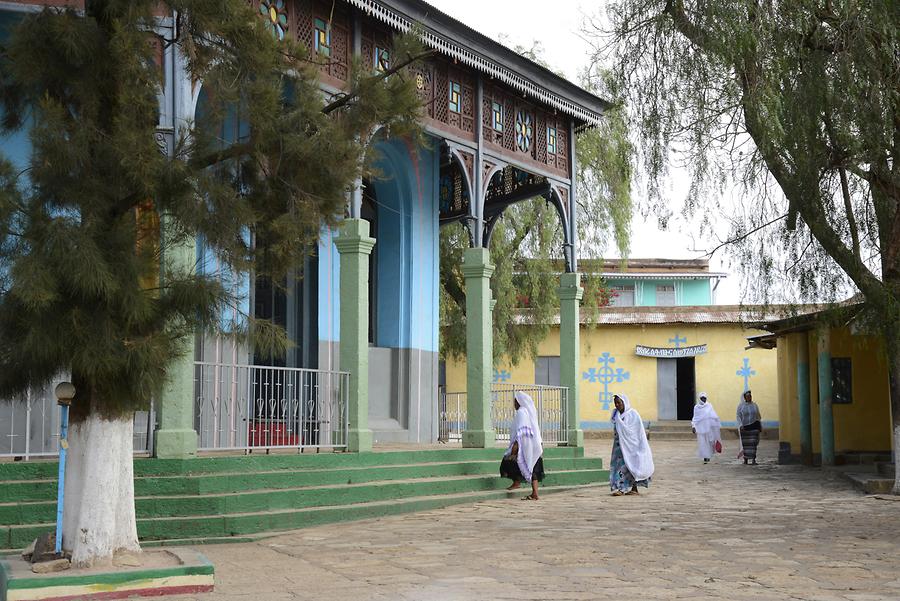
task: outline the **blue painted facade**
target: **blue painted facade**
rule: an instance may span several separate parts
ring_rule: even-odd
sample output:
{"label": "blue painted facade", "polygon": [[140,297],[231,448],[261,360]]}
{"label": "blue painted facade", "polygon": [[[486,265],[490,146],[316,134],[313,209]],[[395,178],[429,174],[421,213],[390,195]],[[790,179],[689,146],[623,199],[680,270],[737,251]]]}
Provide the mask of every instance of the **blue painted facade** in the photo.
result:
{"label": "blue painted facade", "polygon": [[[429,139],[425,145],[416,148],[410,143],[398,140],[379,142],[374,148],[379,155],[375,165],[381,176],[371,182],[378,200],[377,215],[377,252],[376,347],[438,352],[439,289],[438,160],[437,140]],[[339,316],[340,306],[340,266],[339,255],[333,241],[336,233],[324,231],[319,245],[319,342],[338,342],[340,338]]]}
{"label": "blue painted facade", "polygon": [[713,304],[713,296],[712,277],[687,280],[682,279],[648,278],[628,278],[619,279],[612,277],[606,277],[607,285],[611,287],[620,286],[634,286],[634,306],[657,306],[657,286],[673,286],[675,290],[675,306],[704,306]]}

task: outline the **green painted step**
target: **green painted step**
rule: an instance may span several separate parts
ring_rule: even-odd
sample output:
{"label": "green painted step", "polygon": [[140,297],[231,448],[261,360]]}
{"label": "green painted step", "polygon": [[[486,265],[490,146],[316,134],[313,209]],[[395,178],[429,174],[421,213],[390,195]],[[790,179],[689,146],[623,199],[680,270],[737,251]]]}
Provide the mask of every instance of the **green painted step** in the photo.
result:
{"label": "green painted step", "polygon": [[[187,538],[151,540],[142,539],[141,543],[143,547],[250,542],[279,535],[287,530],[293,530],[325,524],[367,519],[441,508],[459,504],[508,498],[518,499],[524,493],[520,490],[514,492],[500,491],[481,491],[449,496],[433,496],[401,500],[361,504],[350,507],[332,507],[301,510],[303,519],[291,518],[292,528],[283,528],[278,525],[274,528],[256,533],[230,536],[202,536]],[[564,486],[546,486],[541,488],[542,495],[596,488],[597,483]],[[22,538],[28,538],[29,543],[40,534],[47,531],[52,525],[30,527],[30,533]],[[0,555],[17,554],[25,545],[0,550]],[[282,525],[288,525],[286,520]]]}
{"label": "green painted step", "polygon": [[[140,497],[160,495],[196,495],[216,493],[242,492],[252,490],[294,488],[305,486],[316,486],[444,476],[491,474],[497,473],[498,461],[469,461],[461,462],[326,469],[284,470],[260,472],[243,472],[195,475],[139,477],[135,479],[135,496]],[[25,480],[0,483],[0,524],[18,523],[6,517],[3,504],[27,502],[52,501],[56,496],[56,479],[50,480]],[[544,463],[546,471],[558,471],[575,469],[602,469],[602,461],[597,458],[547,458]]]}
{"label": "green painted step", "polygon": [[[267,454],[263,452],[245,455],[208,456],[185,460],[174,459],[134,458],[134,472],[136,477],[149,476],[168,476],[186,474],[205,474],[296,469],[321,469],[399,465],[426,463],[499,460],[503,452],[501,447],[485,449],[424,449],[367,453],[352,453],[334,452],[291,454]],[[56,461],[0,462],[0,483],[17,480],[38,480],[55,478],[58,467]],[[544,449],[544,458],[581,458],[584,453],[583,447],[548,447]]]}
{"label": "green painted step", "polygon": [[[388,490],[396,487],[396,492],[411,495],[439,492],[438,498],[444,499],[485,491],[503,493],[507,481],[496,476],[488,477],[462,478],[448,481],[418,482],[404,483],[400,487],[395,483],[383,485],[383,489],[374,493],[370,502],[360,502],[357,497],[344,497],[350,504],[339,505],[334,497],[325,505],[212,515],[177,517],[138,518],[138,533],[141,540],[201,539],[236,536],[282,530],[290,530],[317,524],[357,519],[419,510],[415,502],[417,496],[399,497]],[[42,533],[53,529],[53,524],[48,522],[0,528],[0,548],[15,549],[24,547]],[[566,472],[548,473],[542,488],[601,484],[608,478],[608,470],[574,470]],[[394,512],[384,507],[409,508]],[[376,508],[371,515],[366,508]],[[345,491],[359,487],[344,487]],[[433,507],[446,506],[439,503]]]}
{"label": "green painted step", "polygon": [[[203,516],[270,511],[309,507],[363,503],[395,498],[423,496],[430,494],[452,494],[477,490],[487,490],[505,486],[507,481],[497,477],[496,466],[492,475],[456,475],[451,477],[423,478],[381,481],[372,483],[295,487],[272,490],[254,490],[223,494],[139,497],[135,499],[136,518]],[[11,525],[49,523],[56,517],[56,503],[47,501],[0,504],[0,524]],[[599,475],[603,471],[598,468],[549,472],[555,477],[571,473]]]}

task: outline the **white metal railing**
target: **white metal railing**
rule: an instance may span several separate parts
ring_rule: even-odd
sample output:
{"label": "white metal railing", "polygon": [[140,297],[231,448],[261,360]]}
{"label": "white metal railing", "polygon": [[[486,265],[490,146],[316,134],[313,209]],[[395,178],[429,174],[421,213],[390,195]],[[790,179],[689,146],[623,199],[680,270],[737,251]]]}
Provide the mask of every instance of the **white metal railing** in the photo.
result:
{"label": "white metal railing", "polygon": [[200,450],[292,448],[315,447],[346,448],[348,436],[349,373],[308,369],[195,362],[194,397],[194,424],[199,436]]}
{"label": "white metal railing", "polygon": [[[567,442],[567,401],[568,389],[564,387],[524,384],[496,383],[491,386],[491,421],[497,440],[509,440],[515,412],[513,401],[515,392],[521,390],[533,398],[539,415],[542,439],[545,443],[556,444],[563,444]],[[439,395],[439,413],[438,436],[440,442],[460,441],[467,422],[467,394],[463,392],[446,392],[442,390]]]}
{"label": "white metal railing", "polygon": [[[58,455],[58,444],[60,424],[60,414],[54,391],[57,384],[68,379],[68,374],[52,379],[45,387],[31,389],[16,397],[0,400],[0,457],[13,457],[27,460],[36,457],[52,457]],[[133,448],[136,454],[153,454],[153,432],[156,416],[152,404],[150,410],[134,412]]]}

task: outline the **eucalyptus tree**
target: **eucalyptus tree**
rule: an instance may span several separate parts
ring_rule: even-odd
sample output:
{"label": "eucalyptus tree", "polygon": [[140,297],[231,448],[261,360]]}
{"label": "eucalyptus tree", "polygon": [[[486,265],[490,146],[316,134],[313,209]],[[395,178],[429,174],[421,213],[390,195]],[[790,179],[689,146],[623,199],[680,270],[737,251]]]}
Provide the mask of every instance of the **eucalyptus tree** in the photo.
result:
{"label": "eucalyptus tree", "polygon": [[[0,51],[0,88],[5,132],[28,131],[32,150],[24,170],[0,161],[0,399],[46,383],[58,373],[69,372],[76,387],[70,435],[73,474],[68,478],[64,545],[78,565],[109,559],[116,550],[138,550],[133,494],[131,416],[163,388],[170,367],[197,328],[216,328],[224,307],[240,305],[217,274],[205,274],[166,259],[179,247],[190,249],[199,235],[230,272],[253,271],[276,281],[300,262],[323,228],[334,227],[344,214],[346,194],[367,169],[364,139],[377,125],[396,135],[415,133],[419,107],[411,80],[402,76],[402,67],[421,53],[410,38],[397,39],[393,54],[398,64],[379,75],[354,62],[347,93],[327,98],[318,85],[318,57],[296,41],[275,39],[266,21],[244,0],[167,0],[165,13],[175,18],[174,28],[159,29],[160,4],[154,0],[87,0],[82,11],[49,8],[22,16]],[[185,58],[189,80],[205,87],[209,101],[202,122],[189,124],[170,157],[162,155],[155,141],[162,77],[158,54],[174,45]],[[284,343],[284,334],[246,315],[232,332],[277,346]],[[224,117],[238,110],[246,123],[245,135],[230,145],[217,136]]]}
{"label": "eucalyptus tree", "polygon": [[[704,210],[703,199],[727,180],[737,181],[741,202],[735,220],[735,253],[757,298],[768,298],[785,284],[797,300],[836,299],[855,288],[864,296],[869,325],[884,336],[889,367],[895,454],[900,455],[900,190],[900,6],[892,0],[615,0],[608,8],[608,22],[599,17],[587,26],[617,77],[641,148],[639,155],[652,184],[661,182],[673,152],[689,167],[693,180],[688,210]],[[893,491],[900,494],[900,471]]]}

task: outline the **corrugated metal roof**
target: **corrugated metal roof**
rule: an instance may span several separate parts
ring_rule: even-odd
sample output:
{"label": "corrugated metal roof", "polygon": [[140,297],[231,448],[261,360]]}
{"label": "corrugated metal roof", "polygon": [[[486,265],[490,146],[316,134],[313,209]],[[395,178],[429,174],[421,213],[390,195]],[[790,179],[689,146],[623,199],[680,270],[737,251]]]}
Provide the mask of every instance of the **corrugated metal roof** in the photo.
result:
{"label": "corrugated metal roof", "polygon": [[582,312],[582,323],[588,322],[611,325],[691,323],[701,324],[706,323],[738,323],[755,322],[772,319],[781,314],[770,307],[729,305],[713,305],[709,306],[647,307],[606,307],[598,310],[597,320],[592,319],[586,310]]}

